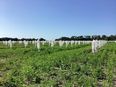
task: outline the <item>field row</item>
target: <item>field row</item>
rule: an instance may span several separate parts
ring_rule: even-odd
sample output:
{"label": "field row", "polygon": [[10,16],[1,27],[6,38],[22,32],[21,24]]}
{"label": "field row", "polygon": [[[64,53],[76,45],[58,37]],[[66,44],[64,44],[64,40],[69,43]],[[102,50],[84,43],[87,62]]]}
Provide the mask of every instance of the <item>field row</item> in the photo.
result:
{"label": "field row", "polygon": [[41,47],[40,52],[36,51],[39,50],[35,48],[34,49],[32,45],[27,48],[18,48],[17,45],[12,49],[8,49],[1,45],[0,48],[0,85],[4,87],[38,87],[36,86],[45,87],[113,87],[113,79],[115,75],[114,68],[115,70],[116,64],[116,44],[114,43],[107,43],[107,44],[100,48],[98,52],[94,54],[92,53],[91,52],[91,46],[90,44],[80,45],[75,45],[71,46],[71,45],[67,47],[64,45],[60,47],[56,45],[54,47],[50,47],[46,45]]}

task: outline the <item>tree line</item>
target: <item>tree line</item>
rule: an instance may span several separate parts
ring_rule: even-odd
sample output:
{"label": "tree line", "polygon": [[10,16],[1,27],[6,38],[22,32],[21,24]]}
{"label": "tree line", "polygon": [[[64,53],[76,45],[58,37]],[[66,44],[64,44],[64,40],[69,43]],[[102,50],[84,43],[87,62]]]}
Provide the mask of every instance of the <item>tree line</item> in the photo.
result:
{"label": "tree line", "polygon": [[[61,41],[59,40],[66,41],[77,40],[84,41],[82,40],[86,41],[89,41],[94,39],[95,40],[108,40],[108,41],[112,40],[116,40],[116,35],[109,35],[111,36],[103,35],[94,35],[90,36],[88,35],[86,36],[77,36],[65,37],[61,37],[57,39],[54,40],[57,41]],[[20,38],[16,38],[2,37],[4,38],[0,38],[0,41],[10,41],[8,40],[17,41],[22,41],[26,40],[27,41],[31,41],[36,40],[37,42],[38,39],[34,38],[24,38],[18,39]],[[43,38],[39,38],[39,39],[39,41],[45,41],[47,40]]]}
{"label": "tree line", "polygon": [[90,35],[86,36],[78,36],[66,37],[62,37],[54,40],[58,41],[61,40],[65,41],[78,40],[82,41],[81,40],[83,41],[84,39],[86,41],[95,39],[93,40],[108,40],[108,41],[112,40],[116,40],[116,35],[109,35],[111,36],[103,35],[96,35],[88,36]]}
{"label": "tree line", "polygon": [[[17,41],[25,41],[23,40],[28,41],[32,41],[37,40],[35,41],[39,40],[35,38],[24,38],[18,39],[20,38],[15,38],[3,37],[4,38],[0,38],[0,41],[10,41],[8,40]],[[43,38],[40,38],[39,41],[47,41]]]}

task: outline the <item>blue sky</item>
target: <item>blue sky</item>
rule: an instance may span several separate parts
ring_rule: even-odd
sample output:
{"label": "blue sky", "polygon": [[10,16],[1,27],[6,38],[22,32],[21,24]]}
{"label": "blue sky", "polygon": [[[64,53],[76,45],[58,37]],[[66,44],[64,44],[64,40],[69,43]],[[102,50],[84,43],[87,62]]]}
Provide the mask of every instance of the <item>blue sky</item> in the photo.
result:
{"label": "blue sky", "polygon": [[100,35],[104,34],[108,35],[112,34],[116,34],[116,0],[0,0],[0,37],[16,37],[20,38],[25,37],[33,37],[37,38],[39,37],[43,37],[47,39],[52,39],[57,38],[63,36],[67,36],[90,35],[96,35],[100,34]]}

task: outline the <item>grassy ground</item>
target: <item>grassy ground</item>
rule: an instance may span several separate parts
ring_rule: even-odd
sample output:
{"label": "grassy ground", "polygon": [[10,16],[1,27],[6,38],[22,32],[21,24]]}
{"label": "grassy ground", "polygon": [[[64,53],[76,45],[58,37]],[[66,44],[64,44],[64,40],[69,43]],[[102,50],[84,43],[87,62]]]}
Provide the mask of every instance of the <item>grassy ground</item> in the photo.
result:
{"label": "grassy ground", "polygon": [[65,46],[61,47],[57,46],[52,47],[52,48],[47,46],[47,45],[44,46],[39,50],[34,47],[35,46],[30,44],[27,48],[23,48],[23,45],[14,44],[16,45],[11,49],[9,47],[5,46],[2,44],[0,44],[0,86],[3,87],[52,87],[111,87],[115,84],[113,84],[113,79],[115,75],[116,59],[116,43],[108,43],[97,52],[98,53],[92,54],[91,51],[91,46],[89,45],[82,45],[70,46],[66,48]]}

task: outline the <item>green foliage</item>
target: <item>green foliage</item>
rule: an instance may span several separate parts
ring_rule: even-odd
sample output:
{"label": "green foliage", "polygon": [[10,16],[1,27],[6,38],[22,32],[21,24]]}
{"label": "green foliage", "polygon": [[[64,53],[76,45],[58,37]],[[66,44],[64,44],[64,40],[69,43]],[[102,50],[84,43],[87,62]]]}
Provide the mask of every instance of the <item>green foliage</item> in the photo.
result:
{"label": "green foliage", "polygon": [[55,47],[49,47],[47,43],[45,45],[41,47],[40,51],[31,44],[26,48],[23,48],[23,45],[20,45],[16,43],[11,50],[9,47],[2,45],[4,44],[0,44],[0,86],[5,87],[52,87],[61,87],[59,86],[66,87],[94,87],[99,86],[106,87],[110,87],[114,86],[112,81],[115,74],[115,72],[113,71],[116,67],[116,44],[114,43],[109,43],[107,44],[99,50],[96,54],[92,54],[91,51],[91,46],[89,45],[72,45],[74,46],[69,45],[67,48],[64,44],[64,46],[60,47],[57,45],[53,46]]}

